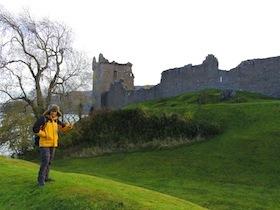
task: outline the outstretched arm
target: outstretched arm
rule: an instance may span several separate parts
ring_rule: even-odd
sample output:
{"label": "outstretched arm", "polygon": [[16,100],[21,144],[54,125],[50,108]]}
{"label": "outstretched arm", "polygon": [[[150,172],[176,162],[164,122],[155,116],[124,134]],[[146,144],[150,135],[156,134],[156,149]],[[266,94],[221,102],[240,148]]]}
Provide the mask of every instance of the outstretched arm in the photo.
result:
{"label": "outstretched arm", "polygon": [[66,124],[60,121],[58,121],[58,129],[60,130],[67,131],[73,129],[73,124],[71,123]]}

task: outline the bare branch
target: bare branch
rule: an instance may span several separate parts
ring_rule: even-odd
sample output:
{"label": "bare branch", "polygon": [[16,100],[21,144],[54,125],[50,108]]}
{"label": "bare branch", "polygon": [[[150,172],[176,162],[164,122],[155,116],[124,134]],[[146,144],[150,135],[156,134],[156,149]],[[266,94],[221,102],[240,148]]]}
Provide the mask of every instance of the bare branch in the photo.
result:
{"label": "bare branch", "polygon": [[87,65],[86,57],[81,56],[72,49],[72,30],[63,24],[57,22],[53,22],[46,18],[37,20],[31,16],[27,9],[20,14],[16,16],[0,8],[0,29],[2,33],[0,44],[0,78],[1,82],[0,87],[0,92],[5,93],[10,99],[15,100],[21,99],[28,103],[32,108],[36,117],[42,113],[48,104],[52,103],[53,93],[56,92],[64,93],[67,91],[77,90],[85,82],[74,78],[80,78],[82,74],[89,69]]}

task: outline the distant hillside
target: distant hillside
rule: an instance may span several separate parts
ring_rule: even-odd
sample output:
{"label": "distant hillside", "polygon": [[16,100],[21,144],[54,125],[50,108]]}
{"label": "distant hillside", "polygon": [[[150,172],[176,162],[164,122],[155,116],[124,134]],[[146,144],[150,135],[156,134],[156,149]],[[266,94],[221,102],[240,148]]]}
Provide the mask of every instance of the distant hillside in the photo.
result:
{"label": "distant hillside", "polygon": [[[92,91],[75,91],[67,94],[67,99],[65,102],[67,106],[63,106],[64,110],[63,109],[64,113],[68,113],[69,114],[75,112],[77,112],[77,110],[75,111],[81,102],[83,105],[83,114],[88,114],[92,106]],[[60,104],[60,105],[62,104],[60,100],[61,100],[59,96],[54,96],[53,99],[53,103]]]}

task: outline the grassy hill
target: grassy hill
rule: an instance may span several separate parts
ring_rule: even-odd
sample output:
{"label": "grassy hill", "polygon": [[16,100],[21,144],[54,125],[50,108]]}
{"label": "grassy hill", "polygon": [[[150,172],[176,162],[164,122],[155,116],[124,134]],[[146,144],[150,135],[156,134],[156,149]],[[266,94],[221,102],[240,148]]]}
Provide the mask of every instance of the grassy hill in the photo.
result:
{"label": "grassy hill", "polygon": [[14,210],[18,209],[23,210],[39,209],[62,210],[67,210],[76,209],[74,210],[95,209],[105,210],[114,209],[126,209],[130,210],[135,209],[183,209],[204,209],[198,206],[181,199],[135,186],[124,184],[106,179],[82,174],[66,173],[56,171],[52,171],[52,175],[56,178],[57,182],[48,183],[43,187],[37,187],[36,178],[39,166],[37,164],[21,160],[17,160],[0,157],[0,196],[0,210]]}
{"label": "grassy hill", "polygon": [[[36,187],[36,178],[38,165],[30,162],[0,158],[0,192],[1,198],[0,209],[39,209],[43,204],[42,209],[164,209],[199,209],[199,206],[210,209],[268,209],[280,209],[280,163],[280,101],[256,94],[238,92],[237,97],[231,100],[221,102],[219,99],[220,91],[208,90],[195,93],[187,94],[172,98],[152,101],[126,107],[126,109],[141,108],[150,113],[175,113],[204,121],[210,121],[222,127],[222,133],[208,139],[185,146],[169,148],[163,147],[153,150],[143,150],[136,152],[122,152],[87,158],[73,158],[55,159],[51,176],[58,181],[41,188]],[[189,201],[198,205],[192,205]]]}
{"label": "grassy hill", "polygon": [[[255,94],[237,92],[237,98],[229,101],[220,102],[218,98],[220,91],[209,90],[192,94],[186,94],[173,98],[147,102],[127,107],[128,109],[141,108],[153,113],[162,112],[177,113],[190,116],[201,120],[210,121],[223,126],[223,133],[210,139],[187,146],[168,149],[162,149],[151,151],[142,151],[130,153],[120,153],[88,158],[80,158],[54,161],[54,169],[66,172],[75,172],[97,176],[153,190],[195,203],[208,209],[280,209],[279,197],[280,193],[280,128],[280,101]],[[196,100],[203,95],[202,104],[198,105]]]}

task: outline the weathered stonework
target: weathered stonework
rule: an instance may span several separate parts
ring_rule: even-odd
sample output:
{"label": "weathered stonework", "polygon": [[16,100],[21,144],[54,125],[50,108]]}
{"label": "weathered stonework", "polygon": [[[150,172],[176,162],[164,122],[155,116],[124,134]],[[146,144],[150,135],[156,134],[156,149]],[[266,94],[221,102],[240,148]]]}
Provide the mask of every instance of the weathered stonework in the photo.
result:
{"label": "weathered stonework", "polygon": [[275,57],[263,59],[256,59],[244,61],[235,68],[228,71],[220,70],[218,67],[218,60],[212,55],[208,55],[201,65],[194,66],[190,64],[180,68],[170,69],[162,72],[161,81],[159,84],[149,89],[145,89],[135,90],[133,85],[128,86],[124,77],[123,80],[115,80],[112,82],[107,90],[105,98],[107,109],[116,109],[124,106],[149,100],[153,100],[163,98],[176,96],[184,93],[197,91],[209,88],[224,90],[246,91],[259,93],[277,98],[280,98],[280,57]]}
{"label": "weathered stonework", "polygon": [[93,108],[94,110],[99,109],[103,107],[107,107],[107,94],[110,88],[111,83],[114,82],[119,81],[123,81],[124,88],[127,89],[134,89],[134,76],[132,72],[132,65],[131,63],[121,64],[114,62],[116,61],[110,62],[101,55],[100,53],[98,62],[97,63],[95,58],[94,56],[92,65],[93,75]]}

